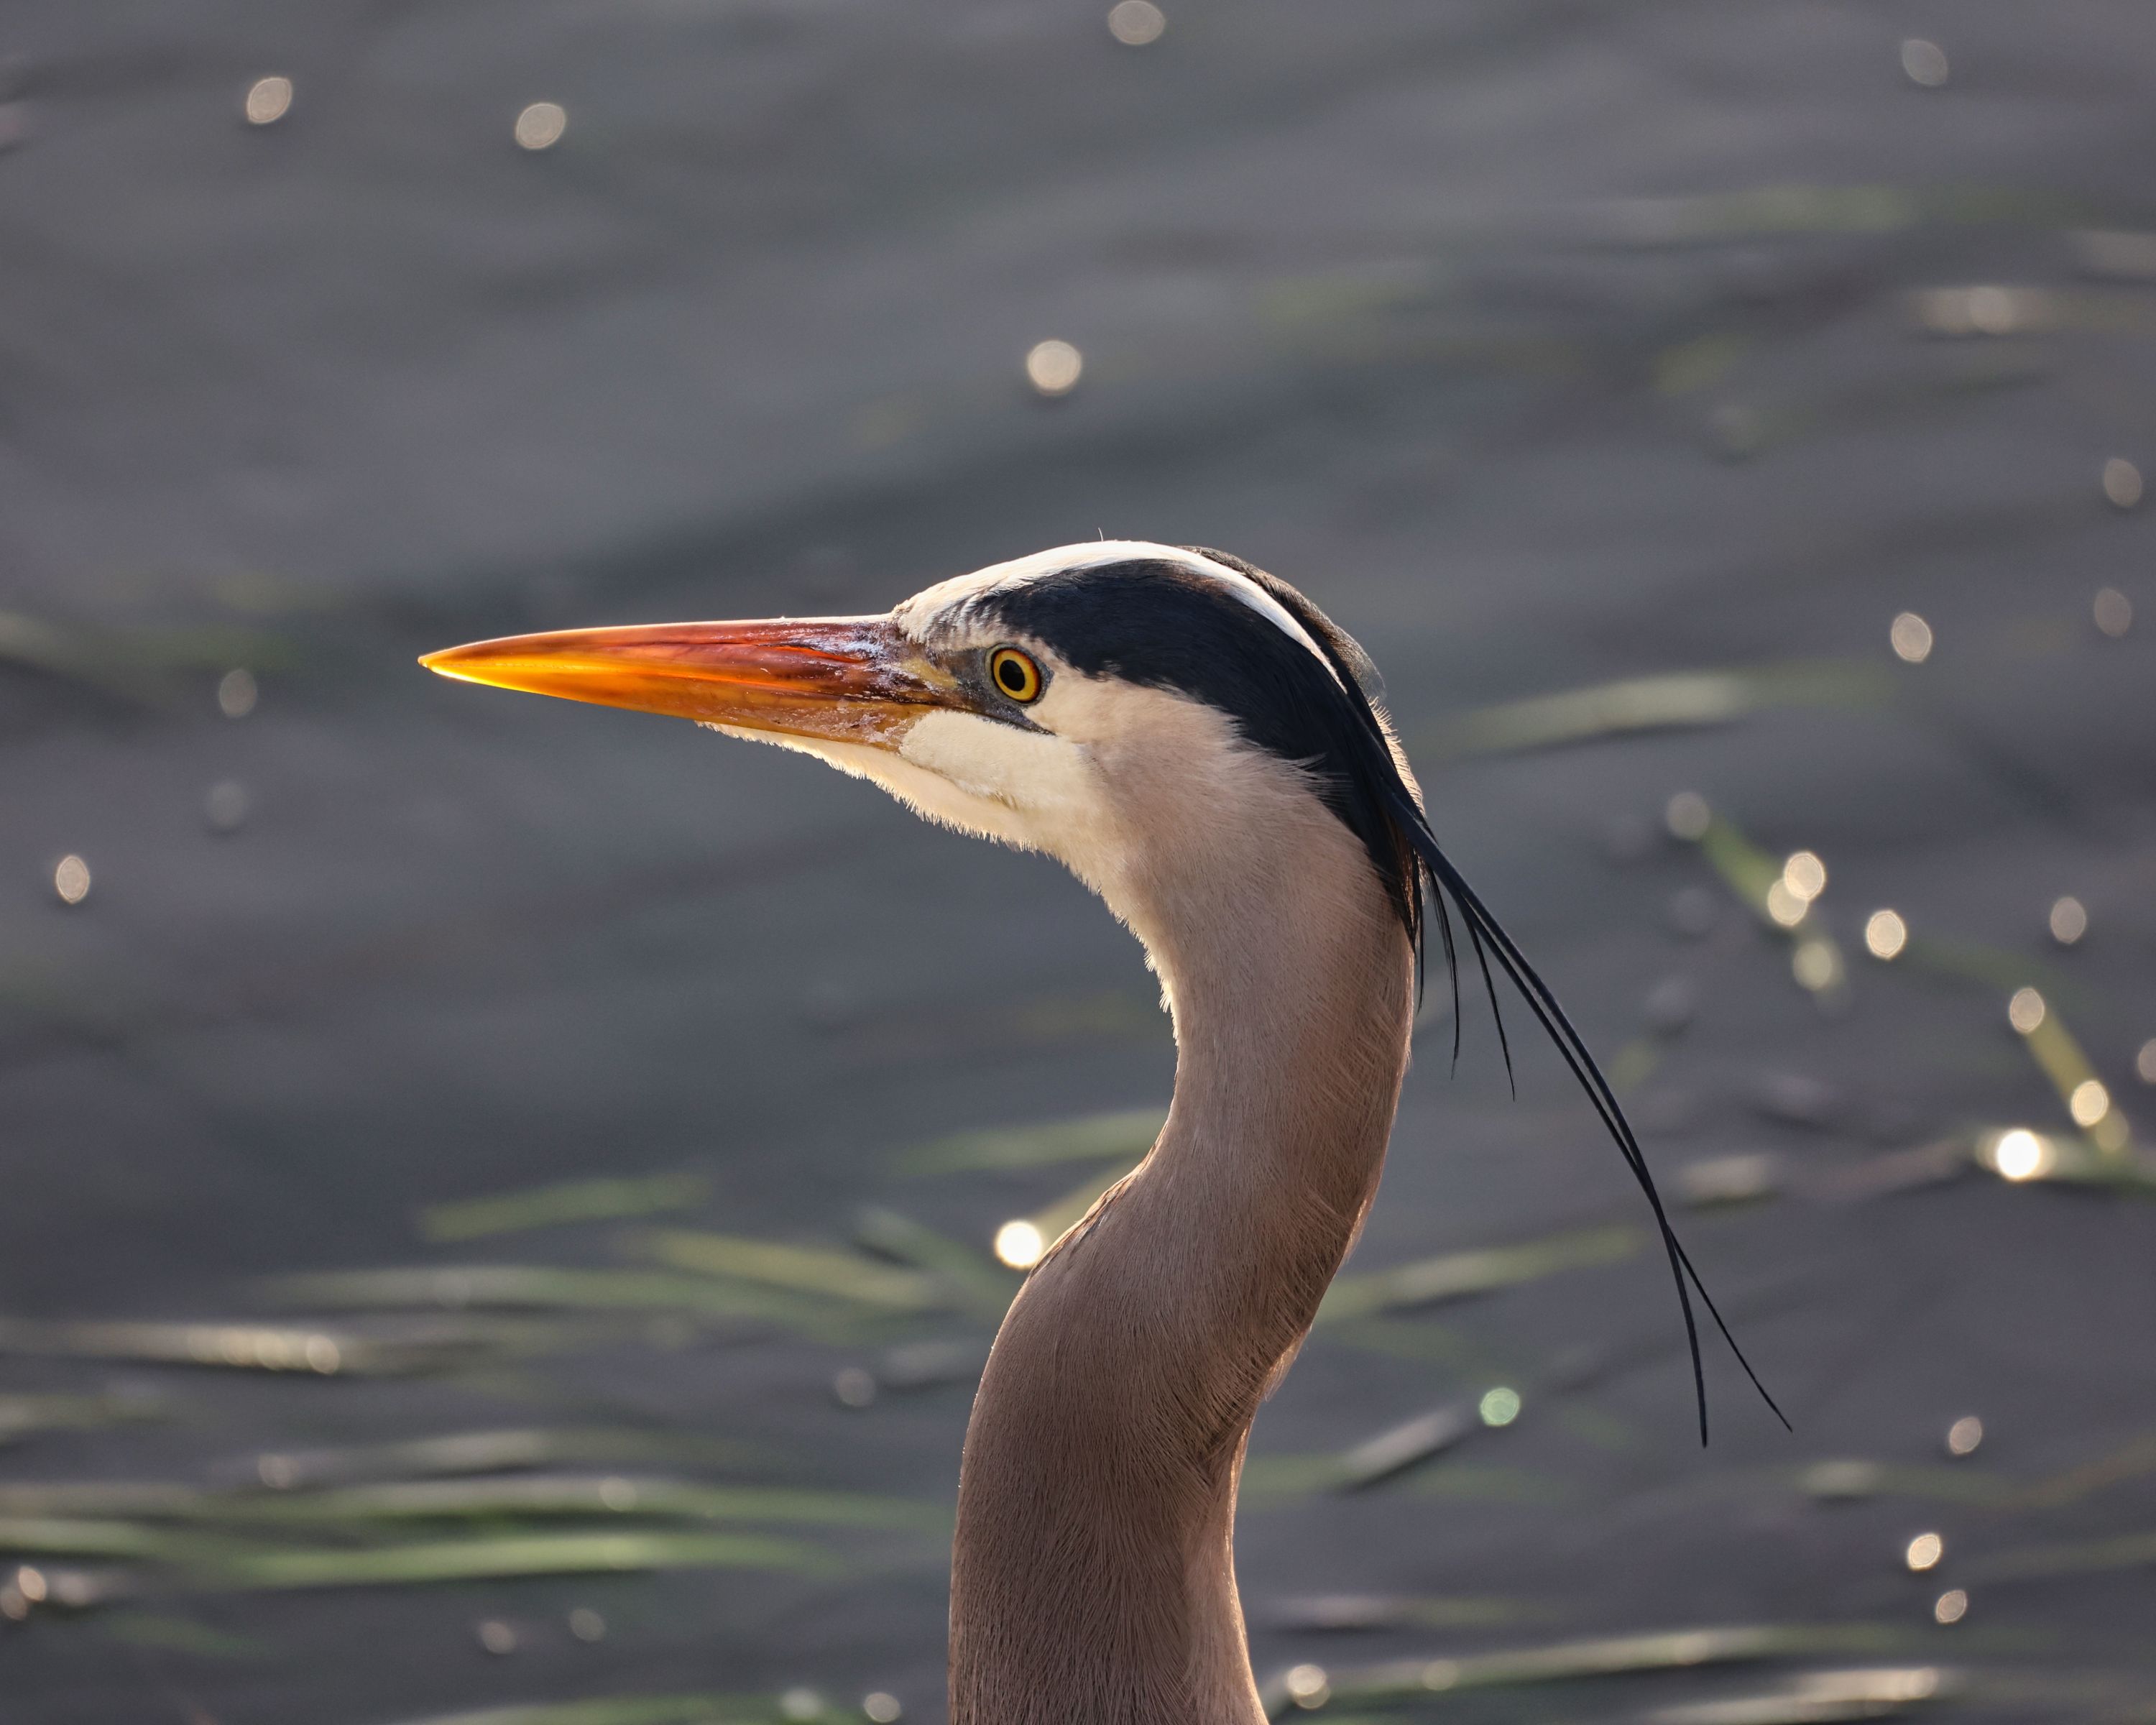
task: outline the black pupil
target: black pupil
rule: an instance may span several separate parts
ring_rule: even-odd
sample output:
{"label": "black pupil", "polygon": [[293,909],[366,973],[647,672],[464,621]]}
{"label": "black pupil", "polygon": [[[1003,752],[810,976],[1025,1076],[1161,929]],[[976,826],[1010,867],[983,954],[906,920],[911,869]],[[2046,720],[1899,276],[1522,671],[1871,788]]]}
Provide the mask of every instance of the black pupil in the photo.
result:
{"label": "black pupil", "polygon": [[998,669],[998,678],[1003,686],[1012,694],[1023,693],[1028,682],[1024,665],[1014,657],[1008,657],[1002,660]]}

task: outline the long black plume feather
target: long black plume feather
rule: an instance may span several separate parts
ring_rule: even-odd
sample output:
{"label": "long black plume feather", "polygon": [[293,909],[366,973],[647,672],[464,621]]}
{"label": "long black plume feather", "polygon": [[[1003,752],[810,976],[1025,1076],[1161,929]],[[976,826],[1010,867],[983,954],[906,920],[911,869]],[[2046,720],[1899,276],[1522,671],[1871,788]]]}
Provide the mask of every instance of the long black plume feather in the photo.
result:
{"label": "long black plume feather", "polygon": [[[1455,1065],[1462,1035],[1460,956],[1451,915],[1457,911],[1491,1008],[1509,1080],[1514,1071],[1491,962],[1516,988],[1586,1094],[1647,1199],[1676,1282],[1689,1346],[1702,1443],[1707,1436],[1707,1409],[1695,1291],[1763,1400],[1789,1425],[1734,1339],[1676,1235],[1637,1139],[1605,1076],[1547,984],[1440,846],[1377,701],[1377,674],[1362,649],[1302,593],[1255,566],[1223,552],[1194,546],[1190,551],[1245,574],[1282,605],[1307,636],[1301,643],[1213,581],[1171,561],[1143,559],[1085,568],[1019,586],[996,601],[1003,620],[1050,643],[1081,671],[1182,691],[1232,716],[1249,742],[1309,771],[1318,795],[1363,842],[1399,915],[1414,953],[1418,1000],[1424,980],[1425,903],[1435,911],[1452,993]],[[1313,664],[1303,647],[1314,643],[1329,670]]]}
{"label": "long black plume feather", "polygon": [[1394,800],[1394,810],[1430,874],[1431,891],[1450,894],[1469,927],[1488,939],[1499,963],[1550,1036],[1612,1135],[1650,1204],[1676,1285],[1690,1346],[1702,1444],[1709,1433],[1702,1361],[1690,1293],[1695,1290],[1753,1386],[1786,1430],[1790,1424],[1760,1379],[1732,1333],[1677,1237],[1630,1122],[1594,1057],[1551,990],[1439,845],[1420,809],[1404,793]]}

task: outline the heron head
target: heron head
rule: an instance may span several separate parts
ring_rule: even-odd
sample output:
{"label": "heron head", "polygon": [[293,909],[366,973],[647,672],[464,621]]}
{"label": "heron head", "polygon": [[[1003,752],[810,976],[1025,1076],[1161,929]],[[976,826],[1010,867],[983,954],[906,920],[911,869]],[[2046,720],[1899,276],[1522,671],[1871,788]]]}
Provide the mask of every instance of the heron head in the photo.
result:
{"label": "heron head", "polygon": [[[1439,845],[1375,694],[1374,672],[1356,643],[1290,585],[1222,552],[1136,542],[1105,542],[1049,551],[932,586],[881,616],[678,624],[572,631],[482,642],[428,655],[422,663],[452,678],[687,717],[726,733],[797,748],[880,784],[930,819],[1061,859],[1153,945],[1163,904],[1217,922],[1245,907],[1228,888],[1236,864],[1278,881],[1321,855],[1333,881],[1375,880],[1419,957],[1425,891],[1450,961],[1450,897],[1487,985],[1493,966],[1511,978],[1581,1085],[1652,1203],[1686,1312],[1704,1440],[1706,1394],[1686,1281],[1696,1285],[1615,1094],[1551,991]],[[1455,1055],[1459,1051],[1458,970],[1453,969]]]}
{"label": "heron head", "polygon": [[1142,881],[1158,885],[1183,857],[1221,859],[1220,843],[1302,814],[1322,822],[1368,860],[1412,937],[1419,927],[1419,875],[1400,814],[1416,793],[1373,696],[1374,674],[1357,644],[1288,584],[1219,552],[1130,541],[1068,546],[931,586],[883,616],[689,624],[570,631],[482,642],[429,655],[422,663],[449,677],[687,717],[727,734],[794,747],[879,784],[931,819],[1059,858],[1127,915]]}

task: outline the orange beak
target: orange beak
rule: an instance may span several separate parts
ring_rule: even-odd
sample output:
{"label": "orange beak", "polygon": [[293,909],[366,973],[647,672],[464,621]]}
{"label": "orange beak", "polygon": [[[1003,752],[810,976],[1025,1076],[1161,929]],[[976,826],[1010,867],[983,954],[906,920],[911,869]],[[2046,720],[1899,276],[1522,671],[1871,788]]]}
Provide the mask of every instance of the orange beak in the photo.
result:
{"label": "orange beak", "polygon": [[505,638],[459,646],[423,656],[421,665],[452,679],[682,717],[705,723],[896,748],[906,729],[931,709],[971,705],[957,679],[930,662],[886,617],[683,624],[564,631]]}

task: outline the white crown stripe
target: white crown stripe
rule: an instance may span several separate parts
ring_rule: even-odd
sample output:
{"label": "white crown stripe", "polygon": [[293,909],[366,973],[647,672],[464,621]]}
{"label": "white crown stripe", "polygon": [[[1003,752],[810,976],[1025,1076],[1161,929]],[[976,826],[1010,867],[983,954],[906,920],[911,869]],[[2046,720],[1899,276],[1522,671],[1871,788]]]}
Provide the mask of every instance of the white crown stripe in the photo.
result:
{"label": "white crown stripe", "polygon": [[1166,562],[1218,583],[1235,599],[1264,617],[1313,655],[1337,683],[1340,674],[1302,625],[1270,593],[1243,572],[1183,548],[1152,542],[1103,541],[1054,548],[992,567],[932,586],[901,606],[896,614],[902,627],[915,634],[932,618],[997,593],[1059,574],[1127,561]]}

